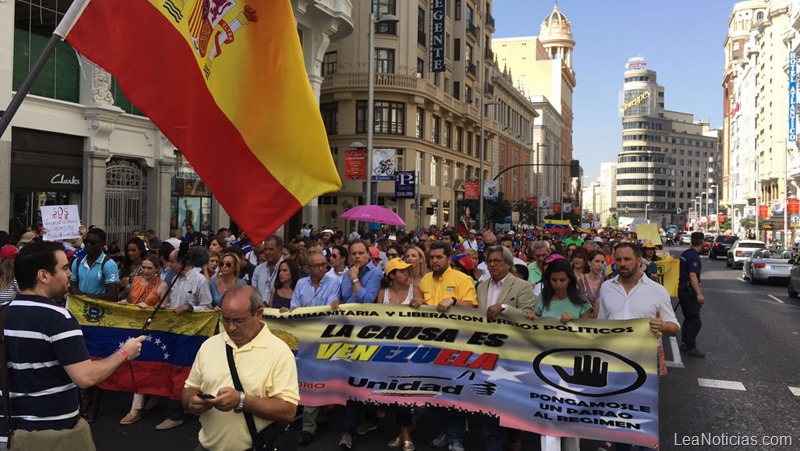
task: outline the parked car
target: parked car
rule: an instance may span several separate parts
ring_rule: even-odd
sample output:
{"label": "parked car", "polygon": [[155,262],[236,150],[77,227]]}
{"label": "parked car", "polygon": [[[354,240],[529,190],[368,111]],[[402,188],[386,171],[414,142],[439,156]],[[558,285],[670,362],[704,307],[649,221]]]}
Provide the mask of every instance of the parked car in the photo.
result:
{"label": "parked car", "polygon": [[743,264],[743,278],[749,279],[752,284],[778,279],[788,279],[792,266],[789,262],[791,255],[789,251],[772,250],[754,250],[751,255]]}
{"label": "parked car", "polygon": [[714,240],[712,244],[708,255],[709,259],[715,260],[718,257],[722,257],[727,256],[727,252],[731,247],[735,241],[739,239],[736,235],[718,235]]}
{"label": "parked car", "polygon": [[715,238],[711,235],[705,235],[703,245],[700,253],[701,255],[705,254],[709,254],[711,246]]}
{"label": "parked car", "polygon": [[685,232],[681,237],[680,242],[681,244],[690,245],[691,243],[691,232]]}
{"label": "parked car", "polygon": [[743,267],[744,262],[746,261],[755,250],[766,249],[766,245],[763,241],[753,240],[737,240],[727,252],[726,265],[728,267],[734,269]]}
{"label": "parked car", "polygon": [[789,262],[793,263],[791,268],[790,273],[788,284],[788,295],[793,298],[797,298],[800,291],[800,257],[796,256]]}

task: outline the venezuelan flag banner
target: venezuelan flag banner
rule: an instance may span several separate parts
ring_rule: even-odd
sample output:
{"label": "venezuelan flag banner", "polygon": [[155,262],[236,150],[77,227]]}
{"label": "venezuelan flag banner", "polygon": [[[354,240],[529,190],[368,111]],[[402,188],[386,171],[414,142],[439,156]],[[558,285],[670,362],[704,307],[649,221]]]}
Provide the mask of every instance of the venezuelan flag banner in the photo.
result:
{"label": "venezuelan flag banner", "polygon": [[[157,395],[178,399],[197,352],[204,341],[214,333],[219,320],[219,314],[209,311],[178,315],[166,309],[156,315],[147,333],[148,337],[143,344],[141,356],[130,362],[133,372],[133,379],[127,363],[120,367],[99,386],[104,389]],[[80,323],[88,350],[93,359],[102,359],[112,354],[129,338],[138,336],[140,329],[153,310],[88,298],[83,296],[69,295],[67,308]]]}
{"label": "venezuelan flag banner", "polygon": [[581,437],[655,447],[658,442],[658,385],[657,342],[647,319],[624,321],[576,320],[564,326],[556,320],[505,316],[491,323],[477,310],[454,308],[443,314],[431,308],[413,309],[407,306],[347,304],[336,310],[325,307],[304,308],[282,315],[270,308],[263,319],[274,334],[284,339],[296,353],[300,384],[301,404],[311,406],[343,404],[350,399],[381,406],[438,407],[499,417],[502,426],[549,435]]}
{"label": "venezuelan flag banner", "polygon": [[256,242],[271,234],[305,204],[321,194],[341,189],[341,181],[333,161],[317,102],[308,80],[290,0],[250,1],[234,0],[91,0],[66,38],[77,51],[115,76],[126,95],[180,150],[237,224]]}
{"label": "venezuelan flag banner", "polygon": [[567,235],[571,227],[571,224],[569,220],[563,220],[545,219],[544,221],[545,229],[552,234]]}

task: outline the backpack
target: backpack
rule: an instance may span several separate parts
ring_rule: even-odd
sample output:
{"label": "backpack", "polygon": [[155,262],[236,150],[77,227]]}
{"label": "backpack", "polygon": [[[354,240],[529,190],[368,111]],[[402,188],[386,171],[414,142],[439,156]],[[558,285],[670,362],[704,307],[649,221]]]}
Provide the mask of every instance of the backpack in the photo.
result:
{"label": "backpack", "polygon": [[[84,254],[78,261],[76,266],[75,279],[75,285],[79,288],[80,268],[88,256]],[[106,263],[113,259],[107,255],[104,255],[103,261],[101,265],[101,272],[103,272]]]}

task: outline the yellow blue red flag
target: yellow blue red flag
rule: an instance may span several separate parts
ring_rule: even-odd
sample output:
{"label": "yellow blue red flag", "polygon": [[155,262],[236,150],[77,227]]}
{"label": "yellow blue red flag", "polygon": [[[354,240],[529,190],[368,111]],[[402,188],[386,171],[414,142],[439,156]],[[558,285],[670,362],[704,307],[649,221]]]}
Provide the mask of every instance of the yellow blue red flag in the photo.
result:
{"label": "yellow blue red flag", "polygon": [[129,99],[150,118],[187,159],[233,219],[256,242],[272,233],[304,205],[319,195],[340,189],[341,182],[334,164],[316,99],[309,84],[290,0],[91,0],[66,38],[75,49],[115,76]]}

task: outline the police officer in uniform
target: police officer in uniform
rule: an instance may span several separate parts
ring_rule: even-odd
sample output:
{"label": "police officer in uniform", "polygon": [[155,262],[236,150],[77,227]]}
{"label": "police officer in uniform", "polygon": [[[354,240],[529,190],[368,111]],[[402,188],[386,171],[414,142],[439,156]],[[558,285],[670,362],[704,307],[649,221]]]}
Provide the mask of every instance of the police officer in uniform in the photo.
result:
{"label": "police officer in uniform", "polygon": [[683,311],[684,320],[681,328],[682,334],[681,350],[686,355],[697,358],[704,358],[705,354],[699,351],[696,346],[696,338],[701,328],[700,311],[705,299],[701,288],[700,277],[702,265],[699,253],[702,249],[704,238],[703,232],[692,232],[691,237],[691,247],[682,253],[680,257],[679,288],[678,292],[679,302]]}

